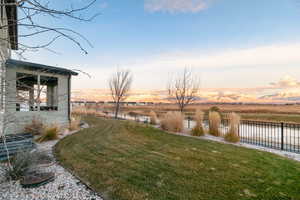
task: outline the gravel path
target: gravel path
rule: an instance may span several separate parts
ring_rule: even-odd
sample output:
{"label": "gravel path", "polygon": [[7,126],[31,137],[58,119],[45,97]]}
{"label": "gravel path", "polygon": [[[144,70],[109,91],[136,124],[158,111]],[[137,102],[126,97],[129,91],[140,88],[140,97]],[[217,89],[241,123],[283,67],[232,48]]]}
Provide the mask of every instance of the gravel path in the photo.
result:
{"label": "gravel path", "polygon": [[[20,186],[19,182],[5,182],[0,184],[0,200],[102,200],[102,198],[90,190],[71,174],[62,167],[57,163],[55,163],[47,167],[43,167],[43,171],[47,171],[54,172],[56,177],[54,181],[43,186],[36,188],[29,189],[25,189]],[[44,143],[38,145],[37,149],[48,153],[53,156],[52,151],[53,146],[59,141],[52,141]]]}

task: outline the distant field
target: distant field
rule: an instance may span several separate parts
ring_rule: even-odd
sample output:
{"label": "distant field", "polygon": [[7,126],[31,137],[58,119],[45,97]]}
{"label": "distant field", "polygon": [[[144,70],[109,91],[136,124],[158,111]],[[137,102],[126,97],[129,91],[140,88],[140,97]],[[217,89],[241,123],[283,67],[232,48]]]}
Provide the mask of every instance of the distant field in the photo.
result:
{"label": "distant field", "polygon": [[[185,109],[185,113],[189,115],[193,115],[196,109],[198,108],[204,111],[208,111],[212,106],[217,106],[222,113],[235,112],[240,113],[243,119],[253,120],[274,121],[278,121],[293,122],[300,123],[300,105],[239,105],[217,104],[203,104],[199,105],[190,105]],[[134,112],[147,115],[153,109],[158,115],[162,115],[169,111],[174,111],[178,110],[176,105],[155,105],[151,106],[132,106],[122,107],[123,112]],[[110,110],[114,107],[111,106],[106,106],[103,108]]]}
{"label": "distant field", "polygon": [[263,113],[243,113],[242,115],[241,113],[242,119],[253,120],[271,121],[285,122],[289,122],[300,123],[300,114],[287,114]]}
{"label": "distant field", "polygon": [[[197,108],[201,109],[205,111],[209,109],[210,107],[215,106],[219,107],[222,113],[223,112],[229,112],[250,113],[267,113],[288,114],[300,114],[300,105],[238,105],[218,104],[202,104],[198,105],[191,105],[187,107],[185,111],[188,112],[194,112],[196,108]],[[151,110],[166,112],[167,111],[174,111],[178,109],[176,105],[173,104],[169,105],[161,105],[157,104],[159,105],[143,106],[131,106],[123,107],[123,110],[128,111],[136,110],[148,112]],[[105,108],[110,108],[113,106],[105,106]]]}

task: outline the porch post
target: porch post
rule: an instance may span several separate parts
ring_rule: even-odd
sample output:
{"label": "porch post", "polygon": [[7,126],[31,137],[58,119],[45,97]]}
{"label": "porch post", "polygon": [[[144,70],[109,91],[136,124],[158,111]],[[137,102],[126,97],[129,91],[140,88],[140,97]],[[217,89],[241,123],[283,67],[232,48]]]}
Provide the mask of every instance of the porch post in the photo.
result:
{"label": "porch post", "polygon": [[34,85],[30,85],[29,94],[29,111],[34,111]]}
{"label": "porch post", "polygon": [[37,91],[38,89],[37,94],[37,111],[40,111],[40,97],[41,93],[40,84],[40,74],[38,74],[37,77],[37,87],[38,85]]}

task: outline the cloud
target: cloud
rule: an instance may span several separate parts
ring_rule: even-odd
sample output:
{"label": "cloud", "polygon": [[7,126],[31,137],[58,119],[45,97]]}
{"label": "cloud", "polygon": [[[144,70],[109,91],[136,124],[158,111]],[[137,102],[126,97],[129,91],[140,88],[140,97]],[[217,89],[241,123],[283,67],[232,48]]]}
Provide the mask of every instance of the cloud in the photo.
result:
{"label": "cloud", "polygon": [[282,88],[300,87],[300,82],[295,78],[291,76],[287,75],[286,75],[277,82],[270,83],[273,87]]}
{"label": "cloud", "polygon": [[178,13],[189,13],[187,12],[195,13],[203,10],[207,8],[208,6],[209,0],[145,0],[145,10],[152,12],[159,12]]}
{"label": "cloud", "polygon": [[300,43],[296,44],[284,44],[276,45],[260,46],[251,48],[237,49],[228,49],[218,50],[211,53],[200,51],[195,50],[191,51],[186,51],[165,53],[152,58],[148,60],[144,60],[145,65],[147,65],[152,68],[157,67],[161,68],[162,66],[174,68],[175,67],[181,67],[190,66],[199,68],[218,67],[240,67],[238,68],[257,66],[272,66],[300,64],[300,57],[298,52],[300,52]]}

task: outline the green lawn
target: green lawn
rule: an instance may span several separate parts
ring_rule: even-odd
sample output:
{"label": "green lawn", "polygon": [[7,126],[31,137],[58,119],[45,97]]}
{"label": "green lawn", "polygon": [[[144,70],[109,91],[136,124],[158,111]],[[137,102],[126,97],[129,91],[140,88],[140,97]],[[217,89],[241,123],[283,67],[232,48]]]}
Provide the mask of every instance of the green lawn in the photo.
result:
{"label": "green lawn", "polygon": [[60,141],[55,148],[56,155],[63,165],[71,170],[89,184],[106,199],[135,200],[153,199],[158,200],[233,200],[237,199],[292,200],[300,200],[300,163],[268,153],[219,143],[173,135],[153,128],[131,122],[107,120],[91,117],[85,119],[93,127],[81,131]]}

